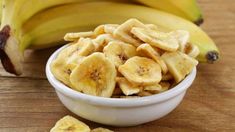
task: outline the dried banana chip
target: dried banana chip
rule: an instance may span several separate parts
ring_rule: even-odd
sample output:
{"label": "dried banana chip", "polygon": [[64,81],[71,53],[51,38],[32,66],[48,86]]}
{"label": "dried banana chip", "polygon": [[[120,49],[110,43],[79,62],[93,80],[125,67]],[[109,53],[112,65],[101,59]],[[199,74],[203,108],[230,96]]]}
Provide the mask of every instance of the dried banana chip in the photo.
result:
{"label": "dried banana chip", "polygon": [[188,31],[182,30],[178,30],[170,32],[170,35],[172,35],[176,37],[179,43],[179,51],[184,52],[185,47],[188,42],[190,38],[190,35]]}
{"label": "dried banana chip", "polygon": [[97,96],[107,97],[111,97],[113,93],[115,87],[116,79],[115,81],[116,75],[116,70],[114,65],[107,59],[103,53],[96,52],[85,58],[72,72],[70,76],[70,80],[73,87],[77,90],[86,94]]}
{"label": "dried banana chip", "polygon": [[150,59],[144,57],[140,57],[136,56],[127,60],[125,64],[120,66],[119,66],[118,70],[126,79],[132,83],[139,85],[149,85],[157,83],[159,83],[162,77],[161,70],[160,66],[154,61]]}
{"label": "dried banana chip", "polygon": [[105,25],[104,26],[104,31],[105,33],[113,35],[115,30],[117,29],[119,25],[117,24],[107,24]]}
{"label": "dried banana chip", "polygon": [[90,130],[89,126],[88,126],[84,123],[78,120],[73,117],[69,116],[66,116],[64,117],[58,121],[55,125],[50,131],[51,132],[90,132]]}
{"label": "dried banana chip", "polygon": [[90,54],[94,51],[94,46],[90,39],[83,39],[83,38],[79,40],[80,41],[74,44],[71,44],[66,48],[60,52],[57,58],[52,62],[51,66],[51,70],[54,76],[59,80],[68,86],[71,86],[71,84],[69,80],[69,77],[72,71],[76,66],[79,62],[79,60],[77,64],[76,63],[70,63],[75,61],[76,61],[77,58],[78,60],[82,57],[80,56],[86,56]]}
{"label": "dried banana chip", "polygon": [[68,33],[64,36],[64,40],[67,41],[75,41],[79,40],[79,38],[94,37],[94,32],[90,31],[88,32],[84,32],[72,33]]}
{"label": "dried banana chip", "polygon": [[155,84],[153,85],[145,86],[143,90],[153,94],[161,93],[161,92],[165,91],[160,84]]}
{"label": "dried banana chip", "polygon": [[127,79],[123,77],[120,77],[116,79],[117,82],[119,86],[123,93],[127,96],[139,93],[140,92],[140,88],[137,86],[136,86],[129,82],[128,81]]}
{"label": "dried banana chip", "polygon": [[175,36],[171,35],[172,34],[162,32],[158,32],[154,30],[144,28],[134,27],[133,27],[131,31],[136,37],[145,42],[153,46],[161,49],[167,51],[176,51],[178,49],[179,45],[178,41]]}
{"label": "dried banana chip", "polygon": [[135,39],[131,32],[131,30],[133,27],[137,27],[148,28],[145,25],[138,20],[136,19],[130,19],[128,20],[119,26],[114,32],[114,37],[115,37],[127,43],[129,43],[137,47],[138,47],[142,42],[136,38]]}
{"label": "dried banana chip", "polygon": [[106,34],[105,33],[104,29],[105,25],[99,25],[99,26],[95,28],[94,33],[95,36],[98,36],[102,34]]}
{"label": "dried banana chip", "polygon": [[196,58],[200,53],[200,52],[199,48],[195,45],[189,43],[185,46],[185,50],[184,48],[185,52],[184,50],[185,54],[186,54],[190,56],[191,57]]}
{"label": "dried banana chip", "polygon": [[133,46],[132,45],[121,42],[111,42],[106,46],[104,47],[103,51],[105,55],[110,61],[114,63],[114,64],[117,68],[121,65],[122,65],[130,58],[137,55],[136,48]]}
{"label": "dried banana chip", "polygon": [[104,128],[99,127],[101,128],[97,128],[90,131],[93,132],[115,132],[108,129]]}
{"label": "dried banana chip", "polygon": [[166,74],[168,71],[168,69],[165,63],[161,58],[158,52],[157,52],[148,44],[144,44],[140,45],[137,49],[137,52],[140,53],[145,54],[146,57],[149,57],[156,61],[161,67],[163,74]]}
{"label": "dried banana chip", "polygon": [[93,39],[93,42],[96,48],[95,47],[95,51],[99,52],[103,51],[103,49],[109,42],[118,41],[120,40],[115,39],[112,35],[108,34],[103,34],[98,36],[96,37],[98,38]]}
{"label": "dried banana chip", "polygon": [[170,73],[173,75],[176,82],[177,83],[178,83],[184,79],[186,75],[190,73],[194,67],[198,64],[198,61],[187,55],[178,51],[176,52],[168,52],[163,54],[162,57],[162,58],[165,62],[166,63]]}

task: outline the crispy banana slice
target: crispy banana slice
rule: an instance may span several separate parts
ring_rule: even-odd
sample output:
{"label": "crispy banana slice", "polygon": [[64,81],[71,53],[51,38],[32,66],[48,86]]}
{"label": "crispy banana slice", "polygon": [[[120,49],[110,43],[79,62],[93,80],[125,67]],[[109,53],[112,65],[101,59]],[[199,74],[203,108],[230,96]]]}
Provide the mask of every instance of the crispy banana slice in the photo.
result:
{"label": "crispy banana slice", "polygon": [[169,72],[163,75],[162,76],[162,81],[166,81],[174,79],[173,78],[172,74],[170,74]]}
{"label": "crispy banana slice", "polygon": [[90,131],[92,132],[115,132],[108,129],[99,127],[100,128],[97,128]]}
{"label": "crispy banana slice", "polygon": [[115,30],[117,29],[119,25],[117,24],[105,24],[104,27],[104,31],[105,33],[113,35]]}
{"label": "crispy banana slice", "polygon": [[58,121],[55,125],[50,131],[51,132],[90,132],[90,130],[89,126],[88,126],[84,123],[78,120],[73,117],[69,116],[66,116],[64,117]]}
{"label": "crispy banana slice", "polygon": [[153,46],[161,49],[167,51],[176,51],[178,49],[179,45],[178,41],[175,36],[171,35],[172,34],[162,32],[158,32],[154,30],[144,28],[134,27],[133,27],[131,31],[136,37],[145,42]]}
{"label": "crispy banana slice", "polygon": [[127,79],[123,77],[120,77],[116,78],[116,80],[119,86],[123,93],[127,96],[139,93],[140,92],[140,88],[138,86],[134,85],[127,80]]}
{"label": "crispy banana slice", "polygon": [[137,49],[137,53],[138,52],[145,54],[146,57],[149,57],[156,61],[160,66],[164,75],[165,74],[168,72],[168,69],[165,63],[161,58],[158,52],[157,52],[148,44],[144,44],[140,45]]}
{"label": "crispy banana slice", "polygon": [[200,51],[198,47],[197,46],[190,43],[186,44],[186,45],[184,50],[185,54],[189,55],[191,57],[196,58],[200,53]]}
{"label": "crispy banana slice", "polygon": [[103,35],[99,35],[97,38],[93,39],[93,42],[95,46],[95,51],[99,52],[103,51],[103,49],[109,42],[116,41],[120,41],[116,39],[111,35],[109,34],[101,34]]}
{"label": "crispy banana slice", "polygon": [[148,28],[145,25],[138,20],[136,19],[130,19],[128,20],[119,26],[114,32],[114,37],[115,37],[127,43],[129,43],[137,47],[142,43],[141,41],[134,37],[132,33],[131,34],[131,29],[134,27]]}
{"label": "crispy banana slice", "polygon": [[164,88],[159,84],[155,84],[153,85],[146,86],[145,85],[144,90],[153,94],[157,94],[163,92],[167,90],[164,86]]}
{"label": "crispy banana slice", "polygon": [[64,36],[64,40],[67,41],[75,41],[79,40],[79,38],[94,37],[95,33],[94,35],[94,32],[90,31],[88,32],[84,32],[72,33],[68,33]]}
{"label": "crispy banana slice", "polygon": [[[69,77],[74,67],[79,64],[79,60],[81,57],[82,56],[86,56],[90,54],[94,51],[94,46],[90,39],[85,39],[81,38],[76,44],[71,44],[66,48],[60,52],[57,58],[52,62],[51,66],[51,70],[53,74],[55,77],[66,85],[69,86],[71,86],[71,84],[69,80]],[[77,63],[76,65],[76,59],[78,59]],[[69,58],[72,57],[71,59]]]}
{"label": "crispy banana slice", "polygon": [[103,51],[105,55],[110,61],[114,63],[114,64],[117,68],[121,65],[122,65],[130,58],[137,55],[136,48],[133,46],[132,45],[121,42],[111,42],[106,46],[104,47]]}
{"label": "crispy banana slice", "polygon": [[118,70],[126,79],[132,83],[136,84],[145,85],[149,85],[157,83],[159,83],[162,77],[161,70],[160,66],[154,61],[150,59],[144,57],[140,57],[136,56],[127,60],[125,64],[120,66],[119,66]]}
{"label": "crispy banana slice", "polygon": [[192,70],[198,63],[198,61],[187,55],[178,51],[176,52],[167,52],[162,55],[162,58],[165,62],[166,63],[170,73],[173,75],[176,82],[177,83],[183,80],[187,74],[189,74]]}
{"label": "crispy banana slice", "polygon": [[79,56],[75,54],[73,55],[67,59],[66,63],[65,64],[65,68],[71,71],[69,72],[71,72],[82,62],[85,57],[83,56]]}
{"label": "crispy banana slice", "polygon": [[95,36],[98,36],[102,34],[105,34],[104,27],[106,25],[99,25],[99,26],[95,28],[94,33]]}
{"label": "crispy banana slice", "polygon": [[170,34],[176,37],[179,43],[179,51],[184,52],[185,47],[188,42],[190,38],[190,35],[188,31],[182,30],[178,30],[170,32]]}
{"label": "crispy banana slice", "polygon": [[73,87],[77,90],[90,95],[106,97],[111,97],[113,93],[115,86],[116,71],[115,67],[112,62],[111,62],[107,59],[103,53],[96,52],[85,58],[80,64],[80,65],[75,68],[72,72],[70,76],[70,80],[72,84]]}

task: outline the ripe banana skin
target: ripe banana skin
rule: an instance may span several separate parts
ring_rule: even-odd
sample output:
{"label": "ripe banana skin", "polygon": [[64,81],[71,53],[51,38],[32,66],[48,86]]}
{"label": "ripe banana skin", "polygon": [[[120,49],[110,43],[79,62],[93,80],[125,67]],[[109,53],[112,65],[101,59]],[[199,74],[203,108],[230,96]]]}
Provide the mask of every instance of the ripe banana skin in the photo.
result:
{"label": "ripe banana skin", "polygon": [[[189,31],[191,35],[190,43],[194,44],[198,46],[201,52],[198,58],[201,62],[216,61],[219,56],[219,52],[216,46],[209,36],[198,27],[192,23],[176,16],[153,9],[146,7],[135,5],[128,4],[124,3],[104,2],[86,2],[82,3],[76,3],[63,5],[54,7],[47,10],[42,11],[38,13],[29,19],[18,29],[19,35],[15,36],[11,31],[7,30],[8,36],[5,30],[0,31],[0,39],[4,38],[3,35],[6,38],[12,38],[11,44],[6,42],[1,44],[1,50],[0,50],[2,62],[6,64],[10,64],[12,66],[4,65],[5,69],[12,73],[17,74],[21,74],[22,68],[19,68],[21,64],[21,59],[19,59],[19,54],[17,55],[16,51],[21,52],[17,49],[20,47],[21,51],[23,51],[28,48],[33,48],[38,49],[50,47],[56,45],[64,43],[62,39],[67,32],[71,32],[86,31],[93,30],[97,25],[110,23],[113,24],[118,24],[123,22],[130,18],[136,18],[146,23],[156,24],[162,29],[167,31],[180,29]],[[7,51],[5,50],[4,46],[10,45],[14,47]]]}
{"label": "ripe banana skin", "polygon": [[[166,13],[153,9],[146,7],[135,5],[117,3],[107,2],[92,2],[88,3],[76,4],[62,6],[51,9],[36,15],[31,19],[24,25],[24,29],[25,35],[23,35],[22,40],[25,41],[27,40],[27,43],[21,43],[22,50],[29,47],[38,49],[46,47],[50,47],[54,42],[61,42],[63,37],[66,32],[87,31],[93,30],[96,26],[101,24],[110,23],[119,24],[132,17],[140,20],[146,23],[150,23],[155,24],[160,28],[167,31],[172,30],[176,30],[180,29],[189,31],[191,36],[190,43],[198,46],[201,52],[198,58],[198,60],[202,62],[206,62],[210,61],[212,62],[217,60],[219,56],[219,51],[212,39],[202,30],[194,24],[188,21],[173,15]],[[47,14],[46,18],[44,14]],[[60,10],[60,12],[57,11]]]}
{"label": "ripe banana skin", "polygon": [[196,0],[135,0],[143,4],[157,9],[171,13],[186,19],[193,22],[198,25],[202,24],[203,22],[202,12],[197,4]]}

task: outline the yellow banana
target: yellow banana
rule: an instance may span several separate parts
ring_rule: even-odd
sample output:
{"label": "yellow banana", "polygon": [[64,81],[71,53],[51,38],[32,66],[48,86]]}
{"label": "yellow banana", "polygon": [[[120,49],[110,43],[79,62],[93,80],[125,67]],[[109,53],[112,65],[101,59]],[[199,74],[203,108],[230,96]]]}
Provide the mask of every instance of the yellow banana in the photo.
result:
{"label": "yellow banana", "polygon": [[[147,23],[156,24],[160,29],[168,31],[181,29],[189,31],[190,35],[190,43],[198,46],[200,50],[200,53],[197,59],[202,62],[213,62],[217,60],[219,56],[219,51],[212,39],[200,28],[192,23],[188,21],[173,15],[153,9],[146,7],[134,5],[106,2],[90,2],[92,3],[87,3],[68,5],[57,7],[38,14],[26,23],[24,29],[26,29],[26,34],[23,38],[23,40],[28,40],[29,42],[21,44],[21,46],[26,48],[29,47],[39,48],[48,47],[52,45],[51,43],[57,42],[61,42],[63,37],[66,32],[81,31],[85,31],[92,30],[98,25],[108,23],[119,23],[119,24],[132,17],[137,18]],[[47,14],[47,20],[45,14]],[[56,11],[60,10],[60,12]]]}
{"label": "yellow banana", "polygon": [[196,0],[135,0],[141,3],[158,9],[164,11],[171,13],[184,18],[195,23],[199,25],[204,22],[203,21],[202,13],[198,5],[197,4]]}
{"label": "yellow banana", "polygon": [[[105,2],[87,2],[85,3],[76,3],[63,5],[51,8],[47,10],[40,12],[32,17],[24,23],[20,30],[20,35],[18,41],[14,41],[15,45],[20,46],[22,50],[29,48],[44,48],[49,47],[63,43],[63,37],[67,32],[88,31],[93,30],[97,25],[110,23],[113,24],[119,24],[130,18],[136,18],[146,23],[156,24],[159,28],[167,31],[176,30],[180,29],[189,31],[191,37],[189,42],[198,46],[201,52],[198,59],[203,62],[212,61],[212,62],[217,60],[219,56],[219,52],[216,46],[210,37],[198,27],[192,23],[176,16],[147,7],[130,4],[123,3]],[[10,58],[11,63],[13,59],[19,62],[13,52],[18,52],[16,48],[7,52],[3,49],[5,56]],[[10,72],[17,74],[21,74],[21,70],[11,70]],[[12,65],[13,68],[19,67],[20,63],[13,63],[19,65]],[[0,33],[4,35],[4,32]],[[5,61],[9,63],[9,60]]]}

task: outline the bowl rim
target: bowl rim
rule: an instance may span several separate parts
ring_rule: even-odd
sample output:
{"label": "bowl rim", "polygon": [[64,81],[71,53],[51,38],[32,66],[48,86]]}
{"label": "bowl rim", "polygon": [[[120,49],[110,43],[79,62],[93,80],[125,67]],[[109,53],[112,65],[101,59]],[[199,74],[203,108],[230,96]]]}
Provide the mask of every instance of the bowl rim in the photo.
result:
{"label": "bowl rim", "polygon": [[69,45],[64,45],[53,53],[48,60],[46,66],[46,75],[48,80],[57,92],[59,92],[65,95],[74,99],[76,99],[87,102],[94,105],[98,105],[114,107],[135,107],[139,106],[148,105],[155,103],[159,103],[170,99],[182,93],[188,89],[190,87],[194,80],[196,76],[196,67],[194,67],[191,73],[186,76],[186,78],[174,87],[164,92],[157,94],[149,96],[143,97],[126,99],[116,98],[111,98],[101,97],[85,94],[68,87],[61,82],[55,78],[50,69],[50,65],[52,61],[56,58],[60,51],[67,47]]}

